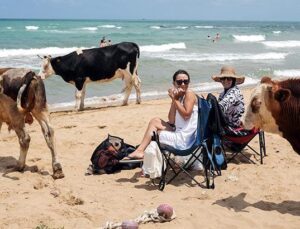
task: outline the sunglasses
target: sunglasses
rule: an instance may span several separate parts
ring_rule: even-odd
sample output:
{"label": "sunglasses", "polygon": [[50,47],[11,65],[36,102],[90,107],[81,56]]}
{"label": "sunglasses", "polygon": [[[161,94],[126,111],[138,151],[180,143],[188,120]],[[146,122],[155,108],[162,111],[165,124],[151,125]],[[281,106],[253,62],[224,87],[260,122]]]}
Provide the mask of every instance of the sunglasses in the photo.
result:
{"label": "sunglasses", "polygon": [[176,80],[176,84],[178,85],[182,85],[183,82],[184,84],[187,85],[189,84],[189,80],[187,79],[185,80]]}
{"label": "sunglasses", "polygon": [[219,81],[226,81],[224,80],[231,81],[234,79],[231,77],[223,77],[219,79],[221,80]]}

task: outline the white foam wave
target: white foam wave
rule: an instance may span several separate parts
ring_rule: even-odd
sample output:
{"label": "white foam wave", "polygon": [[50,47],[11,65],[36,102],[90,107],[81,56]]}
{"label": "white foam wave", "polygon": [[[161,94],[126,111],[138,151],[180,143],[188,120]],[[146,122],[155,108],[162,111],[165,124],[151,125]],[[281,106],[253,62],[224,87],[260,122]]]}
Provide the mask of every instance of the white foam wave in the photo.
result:
{"label": "white foam wave", "polygon": [[189,27],[187,26],[179,26],[175,27],[175,29],[187,29]]}
{"label": "white foam wave", "polygon": [[279,34],[283,32],[280,31],[271,31],[275,34]]}
{"label": "white foam wave", "polygon": [[67,34],[71,34],[78,33],[78,31],[72,30],[74,31],[68,30],[61,30],[53,29],[51,30],[44,30],[42,31],[48,33],[52,33]]}
{"label": "white foam wave", "polygon": [[292,77],[300,77],[300,69],[287,69],[285,70],[276,70],[273,72],[274,76]]}
{"label": "white foam wave", "polygon": [[[74,51],[78,49],[78,47],[63,48],[55,47],[48,47],[46,48],[42,48],[36,49],[38,48],[28,49],[0,49],[0,57],[4,57],[21,56],[25,56],[44,55],[49,55],[47,54],[54,55],[61,55],[69,53]],[[88,49],[85,47],[80,47],[80,49]]]}
{"label": "white foam wave", "polygon": [[26,30],[38,30],[39,28],[39,26],[25,26]]}
{"label": "white foam wave", "polygon": [[80,29],[84,30],[93,31],[95,31],[99,29],[96,27],[84,27]]}
{"label": "white foam wave", "polygon": [[[85,99],[85,107],[102,107],[116,105],[122,105],[123,95],[121,94],[114,94],[109,96],[97,97],[90,97]],[[223,90],[223,86],[219,83],[213,82],[204,82],[206,83],[191,84],[190,86],[193,91],[197,93],[215,92]],[[68,102],[62,103],[49,104],[50,111],[57,111],[70,110],[74,109],[75,101]],[[141,96],[143,100],[147,99],[160,98],[167,97],[167,91],[160,91],[154,90],[150,91],[143,92]],[[247,87],[252,86],[257,84],[259,80],[248,77],[246,77],[244,83],[239,87]],[[133,101],[136,97],[135,93],[130,95],[129,100]]]}
{"label": "white foam wave", "polygon": [[231,35],[233,36],[235,40],[243,42],[253,42],[264,41],[265,39],[265,35]]}
{"label": "white foam wave", "polygon": [[123,27],[114,25],[108,24],[107,25],[103,25],[99,26],[99,28],[103,28],[112,29],[113,28],[120,29]]}
{"label": "white foam wave", "polygon": [[204,54],[196,53],[158,53],[160,54],[155,53],[151,53],[146,56],[148,56],[154,58],[160,58],[173,61],[186,61],[184,62],[193,61],[197,61],[201,62],[208,61],[217,61],[222,62],[226,61],[245,60],[276,60],[285,59],[288,54],[289,53],[279,53],[271,52],[269,53],[264,53],[252,54],[246,53],[242,54],[238,53],[208,53]]}
{"label": "white foam wave", "polygon": [[285,48],[300,47],[300,41],[298,40],[289,40],[285,41],[269,41],[261,42],[265,45],[269,47],[276,48]]}
{"label": "white foam wave", "polygon": [[[213,82],[204,82],[206,83],[202,83],[191,85],[191,89],[194,91],[199,93],[204,92],[212,92],[219,91],[223,90],[223,86],[219,83]],[[260,80],[249,77],[245,77],[245,80],[243,84],[238,86],[242,88],[244,87],[247,87],[256,85],[259,81]]]}
{"label": "white foam wave", "polygon": [[10,27],[6,27],[6,29],[11,30],[13,28],[9,26]]}
{"label": "white foam wave", "polygon": [[154,29],[161,29],[161,27],[159,26],[152,26],[149,28]]}
{"label": "white foam wave", "polygon": [[207,26],[195,26],[195,28],[197,28],[202,29],[202,28],[206,29],[210,29],[214,28],[214,26],[210,26],[206,25]]}
{"label": "white foam wave", "polygon": [[159,52],[168,51],[172,49],[186,49],[186,47],[185,43],[181,42],[179,43],[173,43],[158,45],[151,45],[141,46],[140,49],[141,51],[146,52]]}

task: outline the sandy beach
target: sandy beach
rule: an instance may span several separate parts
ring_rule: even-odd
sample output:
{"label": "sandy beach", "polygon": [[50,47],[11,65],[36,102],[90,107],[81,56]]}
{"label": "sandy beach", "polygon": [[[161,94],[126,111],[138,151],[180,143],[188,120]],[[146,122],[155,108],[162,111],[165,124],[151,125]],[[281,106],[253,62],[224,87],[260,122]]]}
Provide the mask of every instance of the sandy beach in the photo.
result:
{"label": "sandy beach", "polygon": [[[139,177],[140,169],[124,171],[115,174],[86,176],[85,172],[90,162],[91,155],[96,146],[105,139],[108,133],[124,138],[125,142],[135,145],[139,143],[149,120],[156,116],[166,120],[170,103],[170,99],[160,99],[142,102],[139,106],[132,102],[127,106],[120,106],[89,110],[81,112],[57,112],[51,113],[51,122],[54,127],[59,160],[62,164],[65,175],[64,179],[56,180],[52,178],[51,156],[37,121],[26,127],[31,137],[31,142],[27,158],[27,167],[23,173],[15,172],[7,173],[7,167],[15,164],[19,154],[19,147],[15,133],[7,131],[6,125],[2,126],[0,137],[0,181],[1,185],[0,198],[0,228],[34,228],[45,225],[50,228],[98,228],[105,225],[106,221],[122,222],[127,219],[133,219],[140,215],[146,210],[155,209],[160,203],[167,203],[174,207],[177,217],[174,221],[166,223],[150,223],[140,226],[140,228],[268,228],[276,229],[287,228],[300,228],[300,157],[293,150],[288,142],[279,136],[269,133],[265,133],[267,154],[263,165],[259,164],[259,158],[247,150],[247,154],[258,164],[253,165],[241,160],[230,163],[221,176],[215,179],[216,188],[212,190],[204,189],[194,185],[188,178],[179,178],[165,188],[163,192],[159,191],[157,187],[152,185],[149,179]],[[250,90],[243,90],[246,102],[249,100]],[[251,146],[258,150],[258,138],[252,141]],[[197,177],[204,180],[203,175],[200,171]]]}

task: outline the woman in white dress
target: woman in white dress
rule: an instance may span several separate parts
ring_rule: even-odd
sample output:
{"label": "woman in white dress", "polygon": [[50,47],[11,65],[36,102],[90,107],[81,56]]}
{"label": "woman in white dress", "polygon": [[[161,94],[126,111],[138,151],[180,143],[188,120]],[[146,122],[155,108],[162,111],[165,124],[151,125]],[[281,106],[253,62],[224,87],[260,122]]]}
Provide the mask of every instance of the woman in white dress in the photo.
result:
{"label": "woman in white dress", "polygon": [[198,117],[197,97],[193,91],[188,88],[190,81],[190,77],[188,73],[184,70],[179,70],[174,73],[173,78],[173,87],[168,90],[168,93],[172,101],[168,116],[168,122],[164,121],[159,118],[153,118],[149,123],[141,143],[137,149],[127,157],[130,159],[142,159],[144,156],[144,152],[146,148],[150,143],[153,131],[158,132],[160,142],[164,144],[170,145],[176,148],[181,149],[186,149],[190,147],[194,142],[196,138],[197,121]]}

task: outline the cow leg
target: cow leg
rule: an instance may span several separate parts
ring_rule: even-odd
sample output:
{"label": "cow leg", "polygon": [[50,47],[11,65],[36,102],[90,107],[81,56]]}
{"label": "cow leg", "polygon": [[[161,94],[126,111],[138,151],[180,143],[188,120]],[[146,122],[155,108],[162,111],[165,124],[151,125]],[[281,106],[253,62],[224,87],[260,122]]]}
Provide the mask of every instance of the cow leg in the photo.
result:
{"label": "cow leg", "polygon": [[27,154],[29,147],[30,141],[30,137],[26,131],[25,132],[25,128],[17,128],[15,131],[18,137],[20,146],[20,153],[18,162],[17,166],[17,170],[19,171],[23,171],[25,167],[25,163]]}
{"label": "cow leg", "polygon": [[33,115],[38,121],[41,127],[44,137],[49,148],[51,152],[52,157],[53,177],[55,179],[59,179],[64,177],[64,173],[63,173],[61,164],[57,161],[56,145],[55,144],[54,131],[50,124],[49,117],[49,113],[46,111],[36,112],[38,111],[32,111]]}
{"label": "cow leg", "polygon": [[80,111],[84,109],[84,102],[86,90],[86,84],[84,84],[82,89],[80,90],[76,89],[76,100],[75,109],[78,111]]}
{"label": "cow leg", "polygon": [[132,89],[133,83],[131,75],[127,72],[124,72],[124,78],[125,84],[125,88],[123,89],[124,93],[123,106],[126,105],[128,105],[128,100]]}
{"label": "cow leg", "polygon": [[141,81],[136,71],[134,71],[133,80],[135,82],[133,82],[136,92],[136,103],[139,104],[141,103]]}

